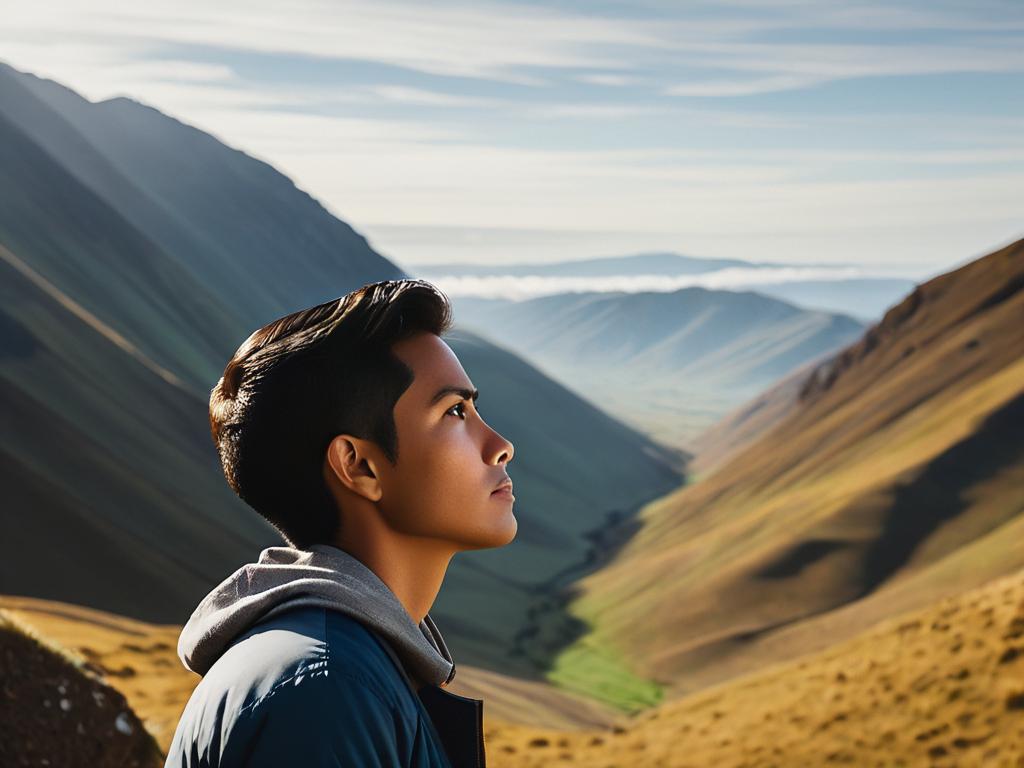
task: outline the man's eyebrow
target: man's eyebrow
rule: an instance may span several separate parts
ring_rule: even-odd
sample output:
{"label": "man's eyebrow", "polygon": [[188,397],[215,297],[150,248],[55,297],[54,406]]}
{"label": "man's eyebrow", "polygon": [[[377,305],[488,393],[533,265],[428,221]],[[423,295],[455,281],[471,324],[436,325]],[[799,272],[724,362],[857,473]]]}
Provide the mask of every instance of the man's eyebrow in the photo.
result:
{"label": "man's eyebrow", "polygon": [[470,389],[459,386],[449,385],[442,388],[434,395],[429,404],[431,406],[435,404],[445,397],[451,394],[458,394],[464,398],[476,401],[479,395],[479,389]]}

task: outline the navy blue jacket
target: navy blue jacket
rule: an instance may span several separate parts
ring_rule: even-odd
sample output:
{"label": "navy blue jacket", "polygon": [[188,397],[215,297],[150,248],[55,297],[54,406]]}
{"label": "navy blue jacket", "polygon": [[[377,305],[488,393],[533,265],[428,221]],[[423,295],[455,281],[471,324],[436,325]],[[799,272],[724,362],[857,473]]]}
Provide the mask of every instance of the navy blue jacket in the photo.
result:
{"label": "navy blue jacket", "polygon": [[432,684],[417,687],[384,639],[353,617],[327,608],[299,606],[257,624],[236,639],[198,684],[181,715],[164,768],[262,768],[272,766],[339,767],[480,768],[485,765],[481,700],[459,696]]}

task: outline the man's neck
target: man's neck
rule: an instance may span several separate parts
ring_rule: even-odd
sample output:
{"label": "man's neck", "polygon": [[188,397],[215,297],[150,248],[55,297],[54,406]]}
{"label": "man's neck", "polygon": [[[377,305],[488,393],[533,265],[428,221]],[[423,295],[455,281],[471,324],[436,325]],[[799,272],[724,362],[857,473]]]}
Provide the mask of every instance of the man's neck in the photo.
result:
{"label": "man's neck", "polygon": [[378,576],[393,592],[417,625],[421,622],[432,606],[441,587],[449,564],[454,552],[449,548],[444,548],[434,541],[389,532],[387,535],[378,535],[346,538],[340,536],[337,546],[358,559]]}

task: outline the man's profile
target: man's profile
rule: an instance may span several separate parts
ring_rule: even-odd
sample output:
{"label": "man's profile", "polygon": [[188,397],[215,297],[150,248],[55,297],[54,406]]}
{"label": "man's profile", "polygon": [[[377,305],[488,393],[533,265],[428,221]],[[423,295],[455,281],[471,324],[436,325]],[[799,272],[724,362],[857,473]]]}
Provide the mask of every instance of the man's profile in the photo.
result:
{"label": "man's profile", "polygon": [[452,556],[458,551],[504,546],[518,532],[507,468],[514,446],[485,422],[476,408],[477,391],[442,335],[451,328],[451,307],[443,293],[426,281],[407,279],[370,283],[340,298],[283,317],[254,332],[240,345],[210,395],[210,425],[226,478],[233,491],[279,530],[288,546],[269,547],[224,580],[202,600],[181,632],[177,651],[185,666],[203,676],[183,711],[167,756],[166,766],[225,768],[242,766],[483,766],[482,702],[442,690],[455,676],[455,664],[430,613]]}

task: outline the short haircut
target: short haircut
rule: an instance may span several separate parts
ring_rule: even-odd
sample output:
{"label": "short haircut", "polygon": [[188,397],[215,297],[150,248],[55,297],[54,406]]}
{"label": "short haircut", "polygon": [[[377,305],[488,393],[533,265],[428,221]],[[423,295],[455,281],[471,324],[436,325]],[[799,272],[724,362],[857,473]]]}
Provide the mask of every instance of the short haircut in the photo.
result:
{"label": "short haircut", "polygon": [[440,336],[452,327],[452,310],[448,298],[435,286],[423,280],[401,279],[370,283],[341,297],[280,318],[252,333],[237,349],[211,393],[209,407],[211,433],[229,486],[250,506],[273,525],[290,545],[302,549],[318,543],[333,543],[340,530],[341,512],[324,479],[323,468],[327,447],[336,435],[345,433],[377,443],[393,466],[397,462],[399,450],[393,408],[414,377],[413,371],[392,354],[393,343],[424,331]]}

